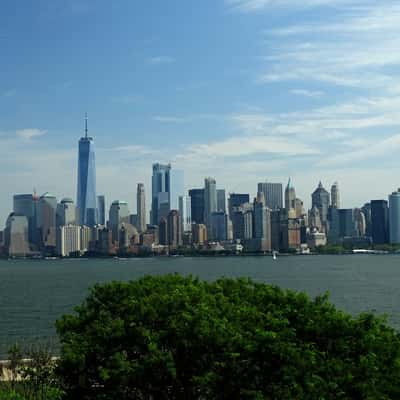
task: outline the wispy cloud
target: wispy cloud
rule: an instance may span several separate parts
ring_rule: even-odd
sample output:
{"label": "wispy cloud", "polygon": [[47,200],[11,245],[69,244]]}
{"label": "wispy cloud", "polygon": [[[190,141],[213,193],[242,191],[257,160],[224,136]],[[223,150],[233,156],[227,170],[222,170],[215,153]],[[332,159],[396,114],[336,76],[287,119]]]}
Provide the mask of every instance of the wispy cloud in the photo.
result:
{"label": "wispy cloud", "polygon": [[324,6],[335,6],[344,4],[349,3],[354,3],[358,1],[352,0],[225,0],[227,6],[240,11],[245,12],[252,12],[262,10],[266,8],[280,8],[284,7],[297,8],[313,7]]}
{"label": "wispy cloud", "polygon": [[[268,47],[268,54],[265,58],[267,65],[264,72],[258,76],[258,81],[262,83],[270,83],[283,81],[320,82],[332,85],[369,89],[386,89],[392,87],[396,82],[395,72],[389,72],[388,68],[400,66],[400,44],[397,39],[400,34],[400,5],[384,0],[378,3],[366,1],[366,7],[351,7],[340,9],[332,17],[308,24],[294,25],[264,32],[266,36]],[[277,35],[286,36],[285,40],[276,41],[271,45],[273,37]]]}
{"label": "wispy cloud", "polygon": [[16,132],[16,136],[19,138],[26,140],[30,140],[34,138],[42,136],[46,134],[46,131],[35,128],[28,128],[30,129],[25,129],[17,130]]}
{"label": "wispy cloud", "polygon": [[174,58],[170,56],[165,56],[156,56],[146,59],[147,63],[154,66],[166,64],[170,64],[175,62],[175,58]]}
{"label": "wispy cloud", "polygon": [[181,117],[171,116],[154,116],[152,119],[157,122],[164,123],[182,123],[186,121],[186,119]]}
{"label": "wispy cloud", "polygon": [[300,96],[309,97],[313,98],[320,97],[325,93],[321,91],[315,91],[303,89],[292,89],[290,92],[291,94]]}

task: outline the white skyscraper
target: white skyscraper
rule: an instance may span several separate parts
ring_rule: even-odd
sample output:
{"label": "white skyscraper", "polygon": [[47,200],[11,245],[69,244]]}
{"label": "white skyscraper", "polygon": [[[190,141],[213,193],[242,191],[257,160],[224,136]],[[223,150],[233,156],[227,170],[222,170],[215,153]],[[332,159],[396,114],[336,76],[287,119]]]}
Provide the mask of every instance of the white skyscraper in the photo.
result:
{"label": "white skyscraper", "polygon": [[180,216],[181,228],[182,233],[191,231],[191,200],[190,196],[180,196],[179,199],[179,212]]}
{"label": "white skyscraper", "polygon": [[210,231],[211,227],[211,214],[217,211],[217,199],[216,180],[213,178],[209,177],[205,178],[204,199],[204,220],[208,230]]}
{"label": "white skyscraper", "polygon": [[145,194],[145,190],[144,185],[143,183],[139,183],[137,187],[137,212],[138,228],[140,232],[144,232],[146,229],[146,215]]}

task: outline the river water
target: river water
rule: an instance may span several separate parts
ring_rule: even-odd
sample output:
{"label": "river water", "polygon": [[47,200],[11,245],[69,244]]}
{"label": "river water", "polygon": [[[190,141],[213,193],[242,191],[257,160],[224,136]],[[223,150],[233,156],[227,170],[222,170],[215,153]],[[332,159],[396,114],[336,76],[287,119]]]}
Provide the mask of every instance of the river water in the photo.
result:
{"label": "river water", "polygon": [[208,280],[214,280],[220,277],[250,277],[255,280],[306,292],[312,297],[328,291],[332,302],[340,309],[355,314],[364,311],[374,311],[379,314],[387,314],[390,324],[400,330],[400,255],[359,255],[325,256],[281,256],[275,261],[270,257],[237,257],[195,258],[175,257],[118,260],[110,259],[33,260],[0,261],[0,356],[4,357],[6,351],[10,345],[17,342],[25,346],[39,342],[50,344],[53,351],[57,352],[57,340],[53,322],[63,314],[69,312],[86,297],[89,287],[98,282],[105,282],[115,280],[132,280],[147,274],[164,274],[171,273],[192,274]]}

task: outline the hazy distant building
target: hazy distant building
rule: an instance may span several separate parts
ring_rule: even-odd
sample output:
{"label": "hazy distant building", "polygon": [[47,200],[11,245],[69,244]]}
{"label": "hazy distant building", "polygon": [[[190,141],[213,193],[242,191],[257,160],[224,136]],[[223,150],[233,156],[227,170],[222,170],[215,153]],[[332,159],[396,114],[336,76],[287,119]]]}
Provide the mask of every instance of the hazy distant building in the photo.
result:
{"label": "hazy distant building", "polygon": [[57,201],[56,197],[47,192],[40,197],[38,201],[37,220],[37,226],[39,230],[41,242],[42,247],[56,247],[56,219]]}
{"label": "hazy distant building", "polygon": [[159,228],[159,244],[165,246],[169,245],[168,244],[168,223],[167,218],[163,217],[162,217],[160,221],[158,226]]}
{"label": "hazy distant building", "polygon": [[267,251],[271,250],[271,219],[270,210],[265,205],[265,200],[263,192],[259,192],[253,204],[254,209],[253,212],[253,234],[252,251]]}
{"label": "hazy distant building", "polygon": [[294,210],[296,206],[296,195],[294,186],[291,180],[291,178],[289,178],[288,183],[285,189],[285,208],[288,212],[292,209]]}
{"label": "hazy distant building", "polygon": [[28,220],[28,232],[29,242],[32,244],[38,244],[37,219],[37,207],[38,197],[34,194],[18,194],[13,196],[13,210],[15,215],[19,215],[26,216]]}
{"label": "hazy distant building", "polygon": [[16,215],[13,213],[11,213],[6,222],[6,227],[4,232],[4,236],[5,246],[7,252],[10,257],[24,257],[30,254],[29,244],[29,229],[28,218],[23,215]]}
{"label": "hazy distant building", "polygon": [[263,192],[266,204],[267,207],[272,210],[279,209],[283,208],[283,187],[282,183],[275,183],[265,182],[263,183],[258,183],[258,188],[257,192]]}
{"label": "hazy distant building", "polygon": [[365,221],[366,225],[365,234],[367,237],[372,237],[372,228],[371,209],[371,204],[369,203],[365,203],[361,209],[361,210],[365,217]]}
{"label": "hazy distant building", "polygon": [[329,192],[325,190],[321,182],[320,181],[317,188],[312,194],[312,207],[316,207],[319,210],[322,227],[326,230],[327,226],[328,216],[328,211],[330,203],[330,196]]}
{"label": "hazy distant building", "polygon": [[146,229],[146,213],[145,192],[145,188],[143,183],[139,183],[137,186],[137,219],[138,219],[137,223],[137,227],[139,231],[140,232],[144,232]]}
{"label": "hazy distant building", "polygon": [[320,210],[315,204],[309,212],[308,221],[309,219],[309,227],[311,231],[316,231],[321,232],[322,230],[322,225],[320,213]]}
{"label": "hazy distant building", "polygon": [[210,239],[214,241],[226,241],[228,236],[228,217],[226,213],[222,211],[218,211],[211,214],[211,234],[209,238]]}
{"label": "hazy distant building", "polygon": [[396,191],[389,195],[389,238],[391,244],[400,244],[400,188]]}
{"label": "hazy distant building", "polygon": [[304,206],[304,204],[302,200],[298,198],[296,198],[295,201],[295,210],[296,218],[299,218],[304,217],[305,213]]}
{"label": "hazy distant building", "polygon": [[179,206],[179,197],[184,196],[185,193],[184,188],[184,171],[172,168],[170,172],[170,209],[178,210]]}
{"label": "hazy distant building", "polygon": [[96,174],[95,161],[94,142],[92,137],[88,137],[87,120],[86,116],[85,125],[85,136],[79,140],[78,174],[77,202],[77,206],[79,213],[79,224],[92,227],[97,224],[97,209],[96,186]]}
{"label": "hazy distant building", "polygon": [[72,199],[70,198],[63,198],[57,206],[56,215],[56,226],[74,225],[78,224],[77,223],[77,209]]}
{"label": "hazy distant building", "polygon": [[97,196],[98,216],[98,224],[105,226],[106,222],[106,214],[105,197],[104,195],[100,195],[98,196]]}
{"label": "hazy distant building", "polygon": [[181,225],[181,229],[182,233],[191,231],[191,226],[192,222],[191,215],[191,200],[190,196],[180,196],[179,201],[179,210]]}
{"label": "hazy distant building", "polygon": [[170,182],[171,164],[165,165],[157,163],[153,164],[152,185],[152,195],[151,218],[151,224],[157,225],[162,217],[166,218],[170,210]]}
{"label": "hazy distant building", "polygon": [[365,237],[366,235],[366,220],[364,212],[361,209],[358,208],[354,209],[354,218],[356,230],[357,232],[357,236],[361,237]]}
{"label": "hazy distant building", "polygon": [[371,200],[371,227],[372,239],[374,244],[385,244],[389,242],[388,233],[388,202],[385,200]]}
{"label": "hazy distant building", "polygon": [[339,187],[337,182],[335,182],[331,187],[331,204],[333,208],[340,209],[340,196]]}
{"label": "hazy distant building", "polygon": [[191,218],[193,223],[199,224],[203,224],[204,222],[204,189],[193,189],[189,190],[189,196],[191,200]]}
{"label": "hazy distant building", "polygon": [[217,211],[226,213],[226,194],[225,189],[218,189],[217,192]]}
{"label": "hazy distant building", "polygon": [[112,202],[109,213],[109,226],[112,231],[112,238],[114,242],[117,242],[119,237],[119,231],[123,223],[129,223],[130,214],[127,201],[116,200]]}
{"label": "hazy distant building", "polygon": [[204,186],[204,220],[206,225],[209,232],[211,231],[211,214],[217,211],[217,199],[216,182],[214,178],[209,177],[205,179]]}
{"label": "hazy distant building", "polygon": [[230,219],[234,218],[233,217],[233,212],[234,208],[240,207],[244,204],[248,204],[250,202],[250,198],[249,194],[231,193],[229,194],[228,205],[228,211]]}

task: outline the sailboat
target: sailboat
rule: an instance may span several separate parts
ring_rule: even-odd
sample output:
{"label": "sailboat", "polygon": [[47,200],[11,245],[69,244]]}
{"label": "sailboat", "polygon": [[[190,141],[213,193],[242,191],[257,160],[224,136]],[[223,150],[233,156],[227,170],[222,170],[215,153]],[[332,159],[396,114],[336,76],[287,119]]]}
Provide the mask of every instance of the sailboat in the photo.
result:
{"label": "sailboat", "polygon": [[277,258],[277,253],[278,252],[274,251],[272,253],[273,260],[276,260]]}

